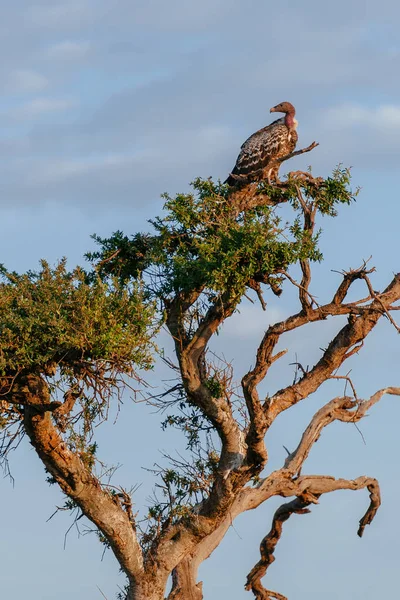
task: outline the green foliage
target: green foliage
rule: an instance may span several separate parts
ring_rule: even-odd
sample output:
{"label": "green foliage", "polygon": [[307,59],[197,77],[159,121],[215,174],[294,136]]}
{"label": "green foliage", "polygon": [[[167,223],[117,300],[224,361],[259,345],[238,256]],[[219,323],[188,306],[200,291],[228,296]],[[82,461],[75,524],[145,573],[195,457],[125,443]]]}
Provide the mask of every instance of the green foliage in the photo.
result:
{"label": "green foliage", "polygon": [[[148,234],[138,233],[130,237],[124,235],[121,231],[117,231],[108,239],[103,239],[96,235],[91,236],[102,248],[102,252],[87,253],[86,258],[91,261],[101,261],[98,267],[98,272],[109,275],[117,273],[120,280],[125,281],[131,278],[138,278],[150,265],[152,261],[152,250],[156,240]],[[92,278],[96,275],[92,273]]]}
{"label": "green foliage", "polygon": [[[21,374],[32,373],[46,377],[53,397],[59,399],[74,398],[67,416],[51,414],[70,449],[92,470],[96,460],[97,445],[92,439],[94,423],[107,418],[110,397],[118,392],[126,376],[136,377],[138,369],[150,369],[152,364],[153,336],[162,317],[155,321],[156,305],[162,313],[175,297],[181,300],[183,336],[188,340],[209,309],[229,301],[230,315],[248,288],[264,282],[278,294],[286,271],[300,260],[320,261],[322,257],[318,244],[320,233],[314,231],[314,215],[336,216],[338,206],[352,202],[357,194],[350,190],[350,171],[339,166],[328,179],[289,177],[282,187],[261,182],[248,208],[239,209],[229,186],[210,180],[195,179],[191,193],[164,196],[163,214],[151,221],[152,231],[128,236],[118,230],[109,238],[93,237],[100,248],[86,256],[96,267],[89,273],[79,268],[68,271],[64,260],[53,269],[43,260],[40,271],[21,275],[0,269],[0,385],[3,396],[0,402],[0,424],[5,442],[0,442],[0,456],[6,452],[17,435],[9,426],[22,423],[23,407],[7,401],[8,388]],[[163,398],[164,407],[173,405],[178,414],[168,414],[161,425],[175,427],[183,431],[194,460],[189,463],[170,458],[171,467],[154,469],[160,481],[155,487],[158,493],[148,511],[146,532],[142,532],[142,545],[147,550],[165,524],[193,517],[194,506],[209,494],[218,467],[219,457],[212,445],[212,426],[201,410],[188,402],[184,388],[179,380],[176,402]],[[204,358],[204,382],[211,396],[216,399],[226,397],[234,408],[234,387],[227,367],[214,367]],[[282,202],[292,206],[293,215],[289,223],[283,221],[280,212]],[[77,505],[67,502],[64,509],[75,510]],[[99,540],[107,546],[109,542],[99,533]]]}
{"label": "green foliage", "polygon": [[72,403],[67,417],[54,415],[57,424],[63,432],[71,450],[77,453],[85,464],[92,470],[95,462],[96,445],[91,441],[94,424],[106,418],[110,399],[125,387],[125,376],[136,377],[138,370],[152,368],[153,336],[155,331],[154,304],[145,300],[140,284],[124,285],[113,279],[102,281],[98,276],[89,278],[79,267],[69,273],[63,260],[53,269],[43,260],[40,271],[23,274],[10,273],[2,266],[0,284],[0,384],[3,400],[0,404],[0,429],[4,432],[0,442],[0,455],[5,456],[20,433],[21,411],[17,404],[7,402],[6,395],[21,377],[29,373],[47,377],[53,401],[65,399],[69,393]]}
{"label": "green foliage", "polygon": [[71,272],[67,271],[65,261],[61,262],[53,269],[43,260],[41,271],[23,274],[9,273],[2,267],[0,289],[0,375],[14,374],[22,371],[48,373],[52,365],[56,366],[62,375],[79,377],[82,364],[92,365],[101,361],[117,367],[120,372],[130,372],[133,364],[143,368],[149,368],[151,364],[149,329],[153,318],[153,308],[143,302],[142,293],[138,285],[133,288],[123,287],[116,281],[103,282],[98,278],[89,283],[84,272],[78,268]]}
{"label": "green foliage", "polygon": [[351,181],[351,174],[349,169],[343,168],[339,165],[333,172],[332,176],[324,180],[320,186],[315,189],[309,185],[304,188],[307,195],[315,204],[319,212],[324,215],[333,216],[337,216],[337,210],[336,206],[339,204],[349,204],[356,199],[359,192],[359,187],[354,192],[349,188]]}
{"label": "green foliage", "polygon": [[195,407],[188,407],[183,398],[182,401],[178,403],[178,410],[180,414],[169,414],[160,425],[164,431],[168,427],[173,427],[182,431],[187,439],[187,447],[191,450],[198,450],[200,446],[200,441],[201,433],[206,433],[211,432],[212,428],[203,415],[200,410]]}
{"label": "green foliage", "polygon": [[[258,187],[259,203],[253,201],[250,208],[239,210],[231,199],[232,190],[226,185],[208,180],[195,179],[192,193],[180,194],[173,197],[166,194],[163,214],[150,222],[153,232],[128,236],[119,231],[107,239],[93,236],[100,248],[87,257],[97,265],[97,271],[102,278],[117,277],[121,282],[142,281],[147,297],[161,300],[161,307],[168,306],[173,298],[198,298],[193,303],[190,299],[184,315],[187,339],[202,320],[210,307],[228,299],[230,303],[238,304],[247,287],[254,281],[272,283],[279,289],[283,280],[281,273],[300,260],[320,261],[323,257],[318,247],[320,231],[315,232],[305,214],[335,216],[338,205],[350,203],[356,196],[350,189],[350,172],[338,167],[329,178],[323,180],[310,177],[302,179],[289,178],[284,187],[270,186],[263,181]],[[159,468],[153,471],[159,478],[154,499],[148,511],[146,531],[142,532],[141,543],[146,550],[164,526],[179,519],[193,518],[193,505],[207,495],[215,477],[219,456],[212,448],[211,439],[212,426],[200,409],[190,405],[180,384],[175,401],[166,398],[164,407],[174,406],[175,413],[168,414],[162,423],[162,428],[174,427],[182,431],[186,437],[189,450],[196,459],[190,464],[169,457],[170,468]],[[229,388],[229,374],[208,368],[204,384],[214,398],[235,396]],[[290,223],[283,222],[280,213],[280,204],[286,202],[293,208],[293,216]],[[271,203],[263,202],[266,195]],[[204,440],[208,451],[203,450]]]}
{"label": "green foliage", "polygon": [[351,180],[351,170],[338,165],[334,170],[331,176],[325,179],[319,178],[315,179],[310,177],[310,179],[304,178],[300,184],[298,180],[291,178],[288,179],[287,186],[282,190],[274,186],[270,186],[264,182],[260,184],[259,189],[260,193],[267,193],[270,197],[276,201],[280,201],[284,200],[290,203],[293,208],[297,211],[301,208],[301,204],[299,200],[299,190],[310,209],[314,208],[320,214],[334,217],[337,216],[337,206],[343,204],[348,205],[355,200],[359,192],[359,187],[354,191],[350,188]]}
{"label": "green foliage", "polygon": [[206,382],[205,384],[207,388],[210,392],[213,398],[218,398],[221,396],[225,393],[225,389],[222,383],[215,377],[210,377]]}
{"label": "green foliage", "polygon": [[193,507],[208,496],[218,468],[219,455],[213,448],[206,451],[200,451],[196,454],[196,458],[191,463],[169,457],[171,468],[162,468],[157,465],[152,472],[159,477],[159,481],[156,485],[156,493],[145,520],[147,524],[147,530],[141,532],[141,544],[146,551],[159,532],[161,527],[185,518],[193,518]]}
{"label": "green foliage", "polygon": [[123,587],[119,589],[121,590],[117,593],[116,598],[116,600],[126,600],[126,599],[128,596],[129,589],[129,585],[128,583]]}
{"label": "green foliage", "polygon": [[[100,250],[88,255],[89,259],[98,263],[98,271],[103,277],[116,276],[123,280],[144,278],[146,291],[150,296],[167,300],[177,294],[188,294],[193,291],[201,292],[206,302],[213,302],[224,294],[239,299],[252,279],[262,274],[264,280],[302,259],[318,261],[322,258],[317,246],[318,236],[305,231],[301,222],[302,211],[298,198],[298,192],[300,188],[307,202],[322,214],[335,216],[337,204],[348,204],[355,196],[349,188],[350,178],[349,171],[338,167],[327,180],[305,180],[288,180],[285,189],[261,183],[258,192],[269,196],[276,206],[260,205],[244,211],[237,211],[229,199],[229,187],[211,180],[196,179],[192,185],[194,192],[171,197],[165,194],[164,215],[150,222],[154,230],[153,234],[137,234],[130,238],[118,231],[109,239],[94,238],[100,246]],[[278,203],[289,202],[295,210],[292,224],[281,223]]]}

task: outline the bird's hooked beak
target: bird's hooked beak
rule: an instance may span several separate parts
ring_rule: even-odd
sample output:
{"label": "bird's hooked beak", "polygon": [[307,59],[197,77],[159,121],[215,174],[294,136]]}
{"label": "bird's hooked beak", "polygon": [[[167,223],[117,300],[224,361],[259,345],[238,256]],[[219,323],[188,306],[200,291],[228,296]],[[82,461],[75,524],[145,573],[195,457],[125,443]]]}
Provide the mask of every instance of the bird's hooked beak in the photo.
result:
{"label": "bird's hooked beak", "polygon": [[276,107],[272,107],[270,110],[270,113],[275,112],[276,112]]}

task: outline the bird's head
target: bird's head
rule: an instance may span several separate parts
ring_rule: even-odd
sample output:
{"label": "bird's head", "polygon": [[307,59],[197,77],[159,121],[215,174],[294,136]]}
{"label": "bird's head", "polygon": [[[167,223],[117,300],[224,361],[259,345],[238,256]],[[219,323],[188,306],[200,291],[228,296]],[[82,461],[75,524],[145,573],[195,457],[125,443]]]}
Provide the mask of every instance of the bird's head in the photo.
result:
{"label": "bird's head", "polygon": [[295,114],[295,109],[293,105],[291,103],[287,102],[283,102],[275,106],[270,109],[270,112],[278,112],[292,115],[293,117]]}

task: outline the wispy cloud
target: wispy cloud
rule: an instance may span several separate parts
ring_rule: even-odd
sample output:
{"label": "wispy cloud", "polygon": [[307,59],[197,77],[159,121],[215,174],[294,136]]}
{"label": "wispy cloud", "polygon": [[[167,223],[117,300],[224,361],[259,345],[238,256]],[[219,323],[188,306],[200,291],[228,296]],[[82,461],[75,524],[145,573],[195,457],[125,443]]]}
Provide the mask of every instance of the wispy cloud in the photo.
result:
{"label": "wispy cloud", "polygon": [[[337,0],[328,4],[317,0],[266,2],[258,0],[205,0],[196,3],[185,0],[21,0],[3,3],[0,24],[0,52],[4,59],[0,65],[0,166],[2,230],[0,256],[11,268],[33,268],[41,255],[52,260],[65,254],[77,260],[89,246],[89,235],[95,231],[106,238],[112,230],[123,228],[127,234],[147,227],[146,219],[158,213],[162,206],[159,193],[189,190],[188,182],[196,176],[225,177],[233,165],[242,142],[257,129],[270,122],[269,107],[285,99],[295,103],[299,122],[299,146],[319,141],[319,148],[286,164],[293,170],[312,163],[315,174],[326,174],[337,162],[368,168],[366,187],[355,206],[347,207],[341,220],[324,219],[323,249],[332,269],[348,268],[372,252],[384,274],[395,268],[400,206],[395,195],[400,147],[400,66],[399,35],[400,3],[393,0]],[[268,297],[267,313],[244,302],[215,341],[216,348],[247,370],[253,360],[257,340],[270,323],[286,317],[288,285],[279,301]],[[305,335],[294,332],[281,342],[291,348],[282,363],[314,364],[333,333],[334,324],[328,319],[319,339],[311,323]],[[344,586],[353,598],[370,593],[365,576],[346,580],[344,575],[329,597],[337,598]],[[25,590],[15,590],[15,566],[10,552],[9,580],[2,586],[4,597],[23,598]],[[330,284],[322,267],[316,279],[324,299]],[[43,542],[32,570],[52,556]],[[88,577],[85,550],[78,550],[85,568],[77,579],[79,585]],[[241,594],[227,580],[227,596],[237,599]],[[396,569],[385,583],[387,590],[396,589]],[[396,547],[387,546],[386,562],[396,555]],[[377,366],[373,360],[365,373],[376,376]],[[385,568],[385,557],[379,553],[377,571]],[[279,388],[282,382],[274,380],[265,394]],[[77,582],[71,579],[71,589],[64,592],[71,597]],[[210,579],[208,593],[212,595],[217,585]],[[283,382],[294,375],[290,365]],[[45,592],[38,587],[33,596],[42,597]],[[97,577],[98,565],[94,561],[92,577]],[[282,361],[278,361],[271,373],[277,373]],[[228,349],[221,344],[228,337]],[[260,538],[257,530],[254,549]],[[367,552],[374,552],[373,541]],[[307,590],[304,576],[300,583]]]}
{"label": "wispy cloud", "polygon": [[103,172],[108,169],[120,169],[126,167],[134,167],[135,163],[142,158],[126,154],[111,154],[100,155],[88,157],[84,156],[75,158],[65,159],[41,160],[31,164],[31,182],[36,185],[47,185],[50,183],[59,183],[89,174]]}
{"label": "wispy cloud", "polygon": [[30,119],[49,114],[66,111],[77,106],[77,101],[71,98],[62,98],[38,97],[17,106],[10,111],[11,116],[16,119]]}
{"label": "wispy cloud", "polygon": [[87,41],[76,41],[67,40],[54,44],[49,47],[46,52],[46,58],[53,59],[65,61],[71,61],[80,59],[84,57],[88,54],[90,47],[90,43]]}
{"label": "wispy cloud", "polygon": [[[390,76],[400,59],[396,54],[388,55],[386,45],[393,46],[396,36],[386,32],[381,42],[372,44],[370,28],[361,0],[356,0],[343,22],[337,5],[322,12],[317,0],[306,0],[310,9],[306,17],[303,10],[284,1],[274,16],[277,26],[264,31],[271,13],[263,5],[253,2],[251,12],[239,2],[205,0],[201,6],[190,5],[181,0],[172,0],[168,8],[159,0],[132,2],[121,0],[121,11],[112,10],[105,0],[60,1],[42,0],[40,4],[26,5],[29,18],[24,25],[24,46],[8,38],[7,55],[12,56],[13,68],[3,64],[4,80],[11,88],[31,95],[15,106],[3,108],[2,116],[11,115],[3,144],[0,136],[0,154],[17,165],[31,153],[52,161],[57,154],[66,162],[53,182],[73,181],[91,189],[103,197],[108,189],[103,178],[118,171],[124,187],[112,200],[121,204],[132,200],[127,185],[135,186],[136,196],[146,202],[165,190],[182,189],[197,175],[225,177],[233,165],[241,144],[248,135],[269,122],[268,107],[284,99],[293,101],[298,111],[300,144],[308,144],[314,139],[322,143],[311,158],[317,169],[329,169],[339,161],[359,165],[370,164],[365,148],[376,154],[375,141],[389,138],[394,149],[400,136],[392,135],[399,121],[396,99],[400,91],[400,85]],[[289,20],[298,24],[283,46],[279,46],[282,29]],[[114,166],[99,159],[82,167],[84,157],[118,157]],[[387,95],[385,105],[371,88],[371,71],[380,94]],[[311,159],[307,156],[294,159],[293,166],[299,168]],[[19,14],[9,8],[9,21],[16,24]],[[387,161],[381,153],[374,157],[375,165]],[[76,194],[90,205],[89,194],[81,194],[77,188]],[[53,195],[61,200],[66,195],[60,188]],[[14,123],[18,129],[13,136],[11,129]],[[179,36],[170,34],[179,30]]]}
{"label": "wispy cloud", "polygon": [[352,104],[348,103],[335,106],[323,112],[323,119],[324,124],[333,128],[341,127],[342,128],[361,125],[365,127],[379,129],[384,128],[390,131],[398,130],[400,127],[400,105],[392,104],[383,104],[371,107],[360,104]]}
{"label": "wispy cloud", "polygon": [[6,78],[2,89],[7,93],[19,94],[22,93],[29,93],[41,91],[47,87],[49,83],[48,79],[42,74],[34,70],[26,69],[19,69],[10,72]]}
{"label": "wispy cloud", "polygon": [[397,158],[400,151],[400,105],[393,103],[370,103],[366,104],[345,102],[320,110],[316,123],[319,139],[324,147],[329,148],[330,155],[337,157],[336,161],[362,168],[390,170],[398,162]]}

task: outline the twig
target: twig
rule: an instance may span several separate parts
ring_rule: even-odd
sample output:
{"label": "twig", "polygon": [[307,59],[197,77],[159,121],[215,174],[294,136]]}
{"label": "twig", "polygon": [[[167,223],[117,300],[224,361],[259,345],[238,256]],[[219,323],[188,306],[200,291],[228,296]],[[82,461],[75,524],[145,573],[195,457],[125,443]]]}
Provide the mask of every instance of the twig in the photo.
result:
{"label": "twig", "polygon": [[349,376],[350,371],[347,375],[339,376],[341,375],[333,375],[328,378],[330,379],[345,380],[346,382],[345,388],[344,391],[344,395],[346,395],[346,387],[348,383],[353,391],[353,395],[356,401],[359,401],[356,391],[355,387],[350,377]]}
{"label": "twig", "polygon": [[277,162],[281,163],[294,157],[310,151],[312,150],[320,144],[315,141],[307,147],[293,152],[281,158],[277,159]]}
{"label": "twig", "polygon": [[117,249],[112,255],[104,259],[95,265],[97,270],[101,265],[110,261],[118,255],[121,251],[121,249]]}
{"label": "twig", "polygon": [[366,273],[365,272],[362,276],[366,283],[371,296],[372,296],[377,303],[381,306],[384,313],[387,317],[393,326],[394,326],[398,333],[400,333],[400,328],[395,321],[382,301],[378,296],[374,290],[373,291],[372,285]]}
{"label": "twig", "polygon": [[108,600],[104,593],[102,591],[99,586],[96,585],[97,588],[105,600]]}
{"label": "twig", "polygon": [[312,304],[315,304],[318,308],[319,306],[314,296],[310,294],[306,288],[300,284],[295,281],[286,271],[282,270],[278,270],[277,273],[280,274],[284,275],[290,282],[300,290],[304,291],[304,292],[310,299]]}

